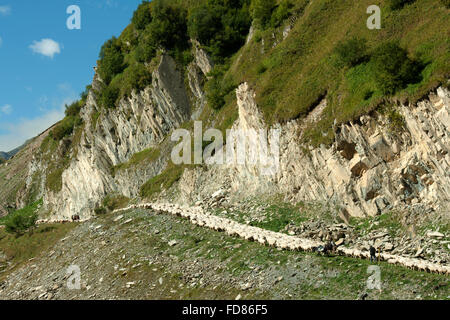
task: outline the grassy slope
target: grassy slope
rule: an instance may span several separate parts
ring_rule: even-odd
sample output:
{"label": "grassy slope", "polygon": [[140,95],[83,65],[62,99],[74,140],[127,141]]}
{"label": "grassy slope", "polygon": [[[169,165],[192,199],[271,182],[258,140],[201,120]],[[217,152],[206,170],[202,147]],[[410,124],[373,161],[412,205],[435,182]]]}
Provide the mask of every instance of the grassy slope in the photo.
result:
{"label": "grassy slope", "polygon": [[[369,51],[384,41],[399,40],[401,46],[406,48],[411,56],[427,64],[422,73],[423,79],[420,83],[412,85],[397,93],[398,97],[417,100],[448,77],[450,70],[449,11],[437,0],[426,0],[418,1],[398,11],[391,11],[384,0],[375,2],[382,8],[382,30],[369,30],[366,26],[366,9],[374,1],[337,1],[325,0],[310,2],[306,0],[295,2],[299,17],[287,39],[273,49],[272,33],[280,40],[282,28],[261,32],[256,39],[264,39],[265,53],[261,53],[262,41],[252,41],[237,53],[228,75],[233,77],[237,84],[248,80],[256,90],[258,103],[268,123],[282,122],[306,115],[326,93],[330,104],[325,111],[325,117],[309,135],[313,143],[331,142],[333,136],[331,125],[335,119],[340,123],[348,121],[372,110],[380,101],[382,96],[375,86],[371,75],[370,64],[364,64],[349,70],[338,67],[333,52],[338,42],[355,36],[367,39]],[[364,95],[369,90],[375,91],[371,98],[364,101]],[[233,102],[229,102],[225,109],[233,109]],[[328,133],[325,138],[322,133]]]}
{"label": "grassy slope", "polygon": [[0,280],[2,280],[5,276],[21,266],[29,262],[29,260],[38,256],[48,251],[53,245],[67,234],[76,224],[58,224],[40,225],[34,232],[18,237],[14,235],[7,233],[4,229],[0,229],[0,252],[4,253],[11,264],[7,269],[5,265],[0,265]]}
{"label": "grassy slope", "polygon": [[144,150],[133,155],[129,161],[125,163],[122,163],[118,165],[113,168],[114,172],[117,172],[117,170],[124,170],[135,167],[140,164],[145,163],[143,164],[148,164],[148,162],[152,162],[158,159],[160,155],[160,150],[158,149],[148,148]]}

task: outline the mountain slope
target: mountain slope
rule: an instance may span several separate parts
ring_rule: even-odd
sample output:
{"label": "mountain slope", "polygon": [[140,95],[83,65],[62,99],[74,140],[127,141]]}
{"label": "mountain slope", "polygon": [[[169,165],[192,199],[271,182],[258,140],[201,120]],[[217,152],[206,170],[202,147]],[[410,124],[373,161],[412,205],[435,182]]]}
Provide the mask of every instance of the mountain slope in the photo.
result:
{"label": "mountain slope", "polygon": [[0,151],[0,159],[7,160],[14,156],[27,145],[30,141],[31,140],[28,140],[22,145],[8,152],[6,152]]}
{"label": "mountain slope", "polygon": [[[336,215],[340,212],[359,217],[374,215],[397,208],[412,210],[411,205],[442,212],[449,201],[449,167],[448,91],[449,57],[448,26],[449,10],[438,0],[415,1],[397,10],[390,9],[387,1],[381,1],[383,29],[369,31],[365,24],[368,1],[346,2],[322,1],[280,1],[267,13],[257,11],[255,2],[241,0],[228,4],[223,1],[157,1],[139,6],[131,23],[119,37],[108,40],[103,47],[93,83],[78,102],[68,107],[65,119],[50,130],[37,151],[33,151],[32,160],[25,177],[12,187],[2,178],[2,199],[14,197],[33,201],[43,197],[42,218],[67,219],[76,214],[88,219],[105,206],[104,200],[119,198],[137,199],[154,196],[161,191],[170,191],[174,201],[196,202],[223,187],[243,196],[280,192],[289,201],[317,201],[330,203]],[[250,166],[174,166],[169,159],[173,144],[168,136],[177,128],[193,129],[193,120],[203,120],[203,130],[210,126],[223,130],[231,128],[280,128],[281,132],[280,172],[271,177],[260,176],[258,168]],[[417,65],[419,74],[395,88],[395,92],[387,94],[378,82],[380,51],[387,49],[400,59],[399,66]],[[336,48],[352,39],[366,39],[365,54],[353,65],[342,65]],[[204,28],[218,18],[218,25],[210,30]],[[260,24],[265,13],[270,24]],[[16,201],[15,207],[24,206],[27,201]],[[384,46],[397,40],[399,44]],[[231,28],[222,30],[227,22]]]}
{"label": "mountain slope", "polygon": [[[366,10],[372,1],[298,0],[154,0],[140,5],[122,35],[107,40],[101,49],[94,79],[77,101],[66,108],[65,118],[25,145],[12,159],[0,164],[0,217],[42,199],[38,213],[41,223],[36,232],[16,239],[0,228],[0,298],[231,298],[240,294],[245,298],[355,298],[364,293],[369,262],[336,255],[328,258],[305,252],[283,252],[189,224],[184,220],[136,208],[119,214],[113,210],[149,201],[201,206],[205,214],[214,215],[244,224],[320,242],[334,241],[344,248],[354,248],[366,254],[370,246],[399,257],[420,259],[449,268],[450,256],[450,93],[449,86],[450,64],[450,10],[439,0],[410,1],[392,10],[389,0],[379,0],[383,25],[379,31],[366,28]],[[262,138],[271,151],[280,149],[274,163],[254,163],[249,150],[239,151],[244,163],[213,164],[223,150],[216,150],[201,164],[174,164],[171,159],[175,144],[170,137],[177,128],[192,136],[198,124],[201,120],[203,133],[213,127],[224,134],[225,148],[238,149],[225,135],[227,128],[249,132],[270,129],[278,131]],[[380,262],[383,272],[383,292],[370,291],[369,298],[448,298],[449,290],[443,275],[422,273]],[[85,273],[80,291],[75,292],[64,289],[66,267],[76,262]],[[81,219],[80,224],[49,224]],[[196,149],[192,141],[187,145],[190,152]],[[207,141],[201,142],[201,151],[206,150]]]}
{"label": "mountain slope", "polygon": [[51,127],[35,138],[28,141],[23,145],[9,153],[14,153],[13,158],[8,161],[4,164],[0,163],[0,182],[1,186],[0,199],[0,216],[6,215],[17,208],[21,208],[29,204],[42,197],[43,188],[36,176],[30,176],[31,164],[34,157],[40,147],[42,142],[49,133]]}

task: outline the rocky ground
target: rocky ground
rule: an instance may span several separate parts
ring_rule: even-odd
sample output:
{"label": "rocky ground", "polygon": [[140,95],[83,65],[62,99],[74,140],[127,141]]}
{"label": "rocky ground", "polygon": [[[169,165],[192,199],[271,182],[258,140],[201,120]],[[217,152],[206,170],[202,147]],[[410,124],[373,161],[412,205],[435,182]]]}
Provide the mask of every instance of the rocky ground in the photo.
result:
{"label": "rocky ground", "polygon": [[[409,270],[401,267],[380,263],[382,291],[366,289],[368,261],[337,256],[325,257],[310,253],[281,251],[190,224],[187,220],[146,210],[138,209],[116,214],[108,214],[77,225],[60,239],[50,248],[18,267],[8,266],[0,272],[0,299],[237,299],[251,299],[256,298],[281,299],[450,299],[450,290],[446,276]],[[81,290],[69,290],[66,285],[70,275],[66,270],[72,265],[80,266],[81,273]],[[11,258],[3,255],[4,262]]]}

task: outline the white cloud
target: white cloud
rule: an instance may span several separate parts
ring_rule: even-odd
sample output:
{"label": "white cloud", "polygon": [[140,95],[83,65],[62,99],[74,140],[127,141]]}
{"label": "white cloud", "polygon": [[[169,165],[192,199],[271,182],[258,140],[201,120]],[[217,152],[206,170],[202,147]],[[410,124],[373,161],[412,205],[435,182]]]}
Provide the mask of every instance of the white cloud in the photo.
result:
{"label": "white cloud", "polygon": [[71,85],[69,83],[65,82],[66,83],[61,83],[57,85],[58,89],[64,92],[69,92],[73,91]]}
{"label": "white cloud", "polygon": [[8,122],[0,122],[0,151],[9,151],[21,145],[27,140],[36,136],[59,121],[64,118],[65,104],[69,105],[78,99],[77,95],[68,83],[63,83],[56,86],[59,93],[51,97],[43,94],[37,102],[42,115],[40,115],[33,117],[22,118],[14,121],[14,123]]}
{"label": "white cloud", "polygon": [[53,58],[55,54],[60,54],[61,50],[59,43],[51,39],[43,39],[39,41],[33,41],[33,43],[29,48],[34,52],[48,57]]}
{"label": "white cloud", "polygon": [[106,6],[111,7],[116,7],[118,6],[118,2],[113,0],[107,0],[106,2]]}
{"label": "white cloud", "polygon": [[111,0],[99,1],[100,0],[96,1],[88,2],[89,4],[98,8],[116,8],[119,6],[119,2],[115,0]]}
{"label": "white cloud", "polygon": [[0,127],[7,132],[0,134],[0,150],[5,151],[9,151],[19,146],[29,139],[36,136],[60,120],[64,117],[64,109],[55,109],[35,118],[30,119],[26,118],[21,118],[18,122],[13,124],[9,123],[0,123]]}
{"label": "white cloud", "polygon": [[1,112],[8,115],[11,114],[12,110],[12,109],[11,105],[7,104],[5,105],[0,107],[0,112]]}
{"label": "white cloud", "polygon": [[9,6],[0,6],[0,14],[3,15],[9,15],[11,12],[11,7]]}

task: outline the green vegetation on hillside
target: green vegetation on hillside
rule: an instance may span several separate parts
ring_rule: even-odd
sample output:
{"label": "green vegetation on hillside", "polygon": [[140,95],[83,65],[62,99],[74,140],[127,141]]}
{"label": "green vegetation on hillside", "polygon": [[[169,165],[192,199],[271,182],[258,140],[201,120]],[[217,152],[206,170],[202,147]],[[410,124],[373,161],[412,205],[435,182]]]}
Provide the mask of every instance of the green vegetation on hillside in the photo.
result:
{"label": "green vegetation on hillside", "polygon": [[402,8],[407,4],[412,3],[416,0],[389,0],[390,8],[393,10],[398,10]]}
{"label": "green vegetation on hillside", "polygon": [[129,168],[133,168],[138,165],[140,164],[147,165],[152,162],[156,160],[157,160],[160,155],[160,149],[157,149],[149,148],[144,150],[133,155],[129,161],[118,165],[113,168],[114,173],[115,173],[120,170],[125,170]]}
{"label": "green vegetation on hillside", "polygon": [[70,105],[66,105],[65,118],[58,124],[54,127],[50,133],[51,137],[57,141],[61,140],[65,137],[70,136],[73,132],[75,127],[81,125],[82,121],[81,116],[80,118],[79,112],[84,104],[81,100],[75,102]]}
{"label": "green vegetation on hillside", "polygon": [[98,72],[103,81],[108,85],[115,76],[123,71],[125,67],[124,62],[124,58],[121,47],[120,42],[116,37],[113,37],[104,43],[99,54],[100,58],[98,66]]}
{"label": "green vegetation on hillside", "polygon": [[234,0],[230,1],[222,0],[209,0],[203,4],[190,10],[188,21],[188,31],[190,37],[199,41],[200,43],[212,57],[215,63],[222,63],[224,59],[237,51],[244,43],[251,24],[249,10],[250,0]]}
{"label": "green vegetation on hillside", "polygon": [[[402,131],[404,121],[392,105],[394,101],[416,101],[438,86],[446,83],[450,72],[450,46],[447,22],[450,18],[446,0],[398,1],[380,0],[382,30],[368,30],[366,8],[373,3],[368,0],[357,1],[307,0],[157,0],[143,2],[134,13],[130,24],[118,38],[113,37],[103,45],[99,55],[98,72],[103,81],[103,86],[97,96],[100,107],[113,108],[121,98],[129,96],[133,90],[142,90],[152,82],[152,72],[162,52],[174,57],[182,73],[193,57],[190,39],[196,39],[202,48],[211,55],[215,65],[205,81],[207,105],[200,117],[202,121],[223,131],[231,126],[238,116],[234,90],[241,82],[248,82],[256,92],[256,100],[268,125],[305,117],[324,97],[328,100],[319,122],[311,125],[305,131],[303,139],[314,146],[331,143],[334,138],[334,123],[339,124],[354,120],[376,109],[385,113],[390,118],[393,131]],[[79,113],[87,98],[84,94],[79,101],[67,107],[65,118],[55,126],[41,148],[42,154],[49,159],[56,158],[48,167],[46,185],[49,190],[56,192],[62,188],[61,176],[76,151],[76,141],[80,139],[83,126]],[[152,179],[142,188],[142,196],[151,195],[161,189],[161,185],[170,186],[183,172],[170,166],[162,175]],[[119,170],[134,164],[135,160],[147,155],[148,150],[113,170]],[[253,40],[245,43],[252,22],[254,27]],[[101,111],[97,110],[91,116],[94,127]],[[292,28],[288,36],[285,31],[288,25]]]}
{"label": "green vegetation on hillside", "polygon": [[140,192],[141,197],[146,198],[150,198],[154,195],[159,193],[163,190],[167,190],[176,182],[180,179],[183,173],[186,166],[182,165],[176,165],[169,161],[168,165],[162,173],[152,178],[148,181],[141,187]]}
{"label": "green vegetation on hillside", "polygon": [[51,191],[56,192],[60,191],[62,187],[62,174],[69,165],[71,159],[77,155],[78,147],[84,127],[84,124],[80,114],[81,110],[86,104],[87,98],[91,87],[89,84],[84,92],[80,93],[80,99],[70,104],[65,106],[65,117],[59,122],[55,124],[41,144],[39,152],[39,156],[45,159],[48,164],[46,172],[46,188]]}
{"label": "green vegetation on hillside", "polygon": [[[73,229],[76,224],[70,223],[64,224],[56,224],[38,225],[33,233],[26,234],[20,237],[7,233],[6,230],[0,230],[0,252],[3,252],[6,256],[7,261],[11,263],[11,267],[7,267],[0,264],[0,281],[9,274],[24,264],[28,263],[30,259],[34,258],[43,253],[45,253],[71,230]],[[6,268],[6,270],[1,269]]]}
{"label": "green vegetation on hillside", "polygon": [[374,75],[379,88],[383,94],[394,94],[397,90],[405,88],[408,84],[417,83],[420,79],[420,65],[408,57],[408,52],[404,49],[400,47],[395,43],[391,42],[387,42],[377,47],[372,57],[375,73]]}
{"label": "green vegetation on hillside", "polygon": [[106,108],[114,108],[121,98],[130,96],[133,90],[140,91],[152,83],[152,76],[148,64],[156,57],[159,50],[164,50],[174,57],[180,64],[187,64],[192,58],[189,53],[189,48],[187,32],[187,13],[185,8],[172,1],[156,0],[151,2],[145,1],[137,8],[131,20],[131,24],[124,30],[119,38],[113,37],[104,43],[99,55],[98,72],[104,83],[99,93],[99,105]]}
{"label": "green vegetation on hillside", "polygon": [[50,132],[50,138],[56,140],[54,141],[59,141],[66,137],[71,136],[74,130],[82,124],[82,120],[80,114],[80,110],[85,106],[89,91],[92,87],[90,85],[86,87],[85,91],[80,94],[80,99],[74,102],[69,105],[65,104],[65,117],[57,124],[53,128]]}
{"label": "green vegetation on hillside", "polygon": [[215,63],[222,64],[244,44],[251,22],[249,11],[250,0],[238,0],[230,1],[224,0],[192,1],[188,3],[179,1],[154,0],[150,2],[144,0],[134,13],[130,24],[122,33],[118,39],[114,37],[105,42],[99,54],[98,73],[103,81],[103,86],[98,94],[99,105],[106,108],[114,108],[121,98],[129,96],[133,90],[139,91],[150,85],[152,80],[150,67],[152,60],[158,58],[158,53],[162,51],[170,55],[183,67],[193,60],[189,38],[198,40],[201,45],[211,56]]}
{"label": "green vegetation on hillside", "polygon": [[46,170],[46,189],[53,192],[59,192],[62,187],[62,174],[68,167],[71,160],[78,154],[78,146],[85,126],[82,124],[73,129],[73,133],[61,141],[56,139],[52,132],[44,139],[40,147],[39,156],[44,159],[48,166]]}
{"label": "green vegetation on hillside", "polygon": [[9,233],[14,234],[18,237],[24,234],[35,227],[38,215],[37,216],[37,212],[43,202],[40,200],[32,204],[16,211],[3,218],[0,218],[0,225],[5,225],[5,230]]}
{"label": "green vegetation on hillside", "polygon": [[219,110],[225,105],[226,101],[226,96],[232,92],[237,88],[237,83],[229,76],[225,76],[226,72],[227,72],[230,65],[228,61],[227,63],[216,65],[209,75],[211,79],[205,84],[205,89],[207,101],[209,106],[215,110]]}
{"label": "green vegetation on hillside", "polygon": [[[372,111],[381,105],[396,100],[415,102],[437,86],[445,84],[450,73],[450,45],[448,34],[449,11],[437,0],[415,1],[412,5],[407,4],[396,10],[390,9],[390,1],[380,1],[382,28],[378,30],[369,30],[366,26],[366,21],[369,16],[366,12],[367,7],[372,4],[369,0],[357,1],[305,0],[293,2],[288,14],[295,18],[287,20],[277,28],[267,25],[256,30],[253,39],[233,56],[229,70],[224,74],[224,78],[230,78],[233,83],[249,82],[256,91],[256,99],[268,125],[304,117],[326,96],[328,103],[321,120],[305,130],[304,140],[314,145],[331,143],[334,139],[333,122],[346,123]],[[292,20],[296,20],[288,37],[283,41],[284,26]],[[235,100],[231,100],[224,105],[225,110],[236,108]]]}
{"label": "green vegetation on hillside", "polygon": [[294,0],[283,0],[279,1],[273,0],[252,0],[251,3],[250,12],[254,22],[255,26],[260,29],[264,30],[268,28],[275,28],[279,26],[292,14],[292,10],[294,7]]}
{"label": "green vegetation on hillside", "polygon": [[252,17],[257,27],[260,28],[264,29],[269,25],[271,18],[272,14],[272,10],[273,10],[276,4],[276,0],[253,0],[251,3],[251,11]]}
{"label": "green vegetation on hillside", "polygon": [[345,66],[350,68],[355,66],[363,62],[367,57],[367,51],[366,40],[362,39],[355,38],[351,38],[343,42],[339,42],[335,50],[338,56],[339,62]]}

